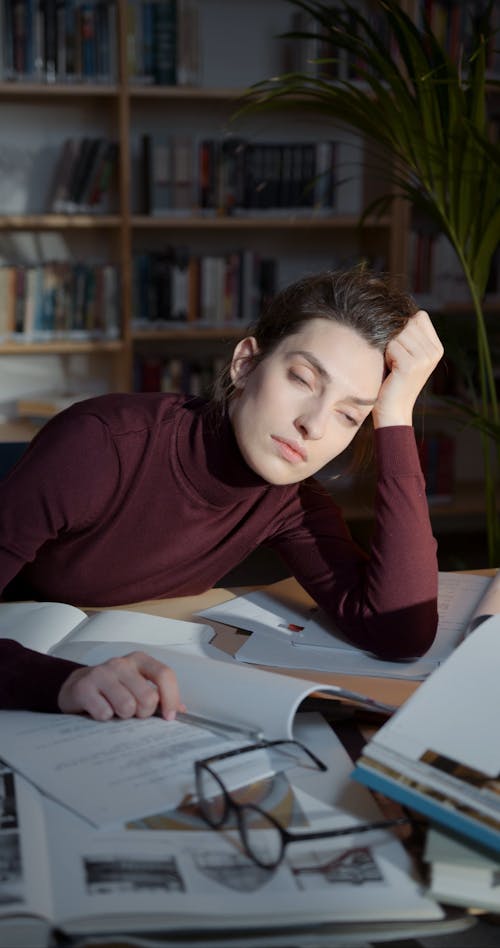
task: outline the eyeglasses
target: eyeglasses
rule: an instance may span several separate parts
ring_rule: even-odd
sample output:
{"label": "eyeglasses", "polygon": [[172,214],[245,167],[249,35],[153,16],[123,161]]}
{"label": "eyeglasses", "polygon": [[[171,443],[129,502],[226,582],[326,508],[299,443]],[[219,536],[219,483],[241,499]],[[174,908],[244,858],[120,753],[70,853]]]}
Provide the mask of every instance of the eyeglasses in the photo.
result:
{"label": "eyeglasses", "polygon": [[[292,740],[260,742],[203,759],[194,763],[196,789],[201,815],[212,828],[219,829],[226,824],[231,812],[235,814],[236,823],[242,845],[248,857],[261,868],[276,869],[283,860],[286,848],[290,843],[337,837],[350,834],[385,828],[409,822],[407,817],[377,821],[330,830],[291,832],[272,815],[253,803],[240,803],[232,797],[220,774],[216,772],[215,767],[241,755],[264,751],[270,753],[273,772],[283,771],[292,766],[311,766],[325,772],[327,767],[316,755],[300,742]],[[255,834],[256,829],[266,831],[264,849],[261,837]]]}

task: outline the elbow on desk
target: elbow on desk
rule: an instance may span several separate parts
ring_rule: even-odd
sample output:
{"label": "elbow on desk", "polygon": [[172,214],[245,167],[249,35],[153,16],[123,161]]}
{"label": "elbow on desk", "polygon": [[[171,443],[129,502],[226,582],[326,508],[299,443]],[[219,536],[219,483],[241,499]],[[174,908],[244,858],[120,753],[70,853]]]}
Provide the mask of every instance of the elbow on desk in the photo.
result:
{"label": "elbow on desk", "polygon": [[425,654],[433,643],[436,635],[438,620],[437,605],[435,600],[374,616],[365,623],[365,642],[359,644],[381,660],[390,661],[410,661],[419,658]]}

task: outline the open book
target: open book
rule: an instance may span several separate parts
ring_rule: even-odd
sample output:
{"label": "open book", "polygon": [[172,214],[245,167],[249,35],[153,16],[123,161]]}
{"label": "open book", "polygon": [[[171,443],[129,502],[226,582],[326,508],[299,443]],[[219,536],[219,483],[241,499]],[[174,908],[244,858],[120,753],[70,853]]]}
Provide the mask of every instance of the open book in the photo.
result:
{"label": "open book", "polygon": [[[65,935],[147,933],[163,933],[167,944],[186,944],[187,933],[192,932],[193,944],[203,944],[203,932],[211,945],[271,945],[295,944],[300,932],[305,942],[328,946],[341,935],[350,942],[356,932],[360,941],[448,932],[449,923],[441,907],[424,892],[407,852],[391,830],[377,830],[357,836],[356,825],[382,816],[367,790],[350,782],[351,763],[339,741],[319,715],[304,714],[297,723],[296,736],[330,765],[324,775],[309,771],[278,774],[254,786],[255,801],[293,830],[352,826],[353,832],[341,838],[294,844],[288,848],[284,863],[274,871],[260,869],[247,859],[234,831],[217,832],[207,828],[192,806],[158,812],[106,830],[97,830],[66,808],[43,795],[6,765],[0,767],[0,778],[5,804],[0,839],[0,857],[7,868],[0,881],[0,944],[12,946],[23,942],[15,935],[33,923],[28,945],[46,944],[52,925]],[[266,846],[266,831],[256,829],[261,846]],[[148,743],[143,741],[142,758],[148,757]],[[149,722],[139,722],[146,736]],[[112,730],[108,721],[102,728]]]}
{"label": "open book", "polygon": [[484,621],[420,687],[367,744],[354,772],[355,778],[426,815],[429,819],[461,837],[468,838],[496,854],[500,853],[500,745],[497,739],[497,726],[500,719],[500,690],[498,684],[498,671],[500,667],[500,613]]}
{"label": "open book", "polygon": [[225,741],[251,741],[258,733],[269,739],[291,738],[295,714],[300,704],[319,687],[333,697],[352,700],[369,708],[390,713],[393,708],[336,685],[318,685],[315,681],[289,677],[241,665],[210,645],[211,627],[125,610],[105,610],[88,616],[79,609],[56,603],[0,604],[0,633],[57,656],[92,665],[137,649],[145,650],[174,669],[188,712],[209,720],[205,729],[184,720],[166,722],[158,717],[146,720],[112,720],[107,727],[88,718],[17,711],[1,711],[0,757],[36,784],[44,793],[63,803],[97,827],[128,819],[169,806],[176,806],[186,793],[186,781],[191,781],[194,757],[206,756]]}
{"label": "open book", "polygon": [[306,593],[294,582],[285,581],[255,592],[251,592],[203,610],[199,614],[204,618],[252,632],[235,654],[238,661],[288,669],[300,669],[350,675],[422,680],[438,667],[481,617],[500,611],[500,573],[495,577],[462,573],[440,572],[438,594],[439,625],[434,643],[425,655],[412,661],[387,661],[379,659],[355,646],[339,633]]}

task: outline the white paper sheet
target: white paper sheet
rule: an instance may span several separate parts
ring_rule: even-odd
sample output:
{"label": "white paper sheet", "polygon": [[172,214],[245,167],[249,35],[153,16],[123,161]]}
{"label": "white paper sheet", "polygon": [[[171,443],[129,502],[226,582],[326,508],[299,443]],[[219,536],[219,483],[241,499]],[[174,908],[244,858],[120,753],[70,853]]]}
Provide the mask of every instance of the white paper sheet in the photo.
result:
{"label": "white paper sheet", "polygon": [[290,608],[269,590],[247,594],[200,612],[203,617],[254,632],[237,651],[237,661],[274,667],[316,670],[336,673],[422,680],[446,658],[463,638],[471,618],[492,582],[490,578],[478,575],[441,572],[439,576],[439,624],[435,642],[425,656],[414,661],[397,662],[378,659],[348,642],[334,630],[318,609],[306,599],[302,608]]}

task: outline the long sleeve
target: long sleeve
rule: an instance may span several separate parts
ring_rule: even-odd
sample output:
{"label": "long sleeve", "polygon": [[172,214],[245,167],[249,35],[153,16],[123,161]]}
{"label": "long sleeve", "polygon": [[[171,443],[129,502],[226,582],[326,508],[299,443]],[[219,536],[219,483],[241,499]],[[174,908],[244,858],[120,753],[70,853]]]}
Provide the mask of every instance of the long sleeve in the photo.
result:
{"label": "long sleeve", "polygon": [[420,655],[431,646],[437,627],[437,602],[438,572],[435,540],[432,534],[424,482],[412,427],[379,428],[375,434],[377,473],[374,532],[368,557],[353,543],[340,511],[331,498],[318,484],[303,485],[300,508],[272,542],[297,579],[327,613],[338,628],[354,643],[383,658],[402,659]]}
{"label": "long sleeve", "polygon": [[18,643],[8,639],[0,639],[0,707],[4,709],[20,709],[49,712],[58,712],[57,698],[61,686],[70,673],[79,666],[75,663],[43,654],[24,647]]}

